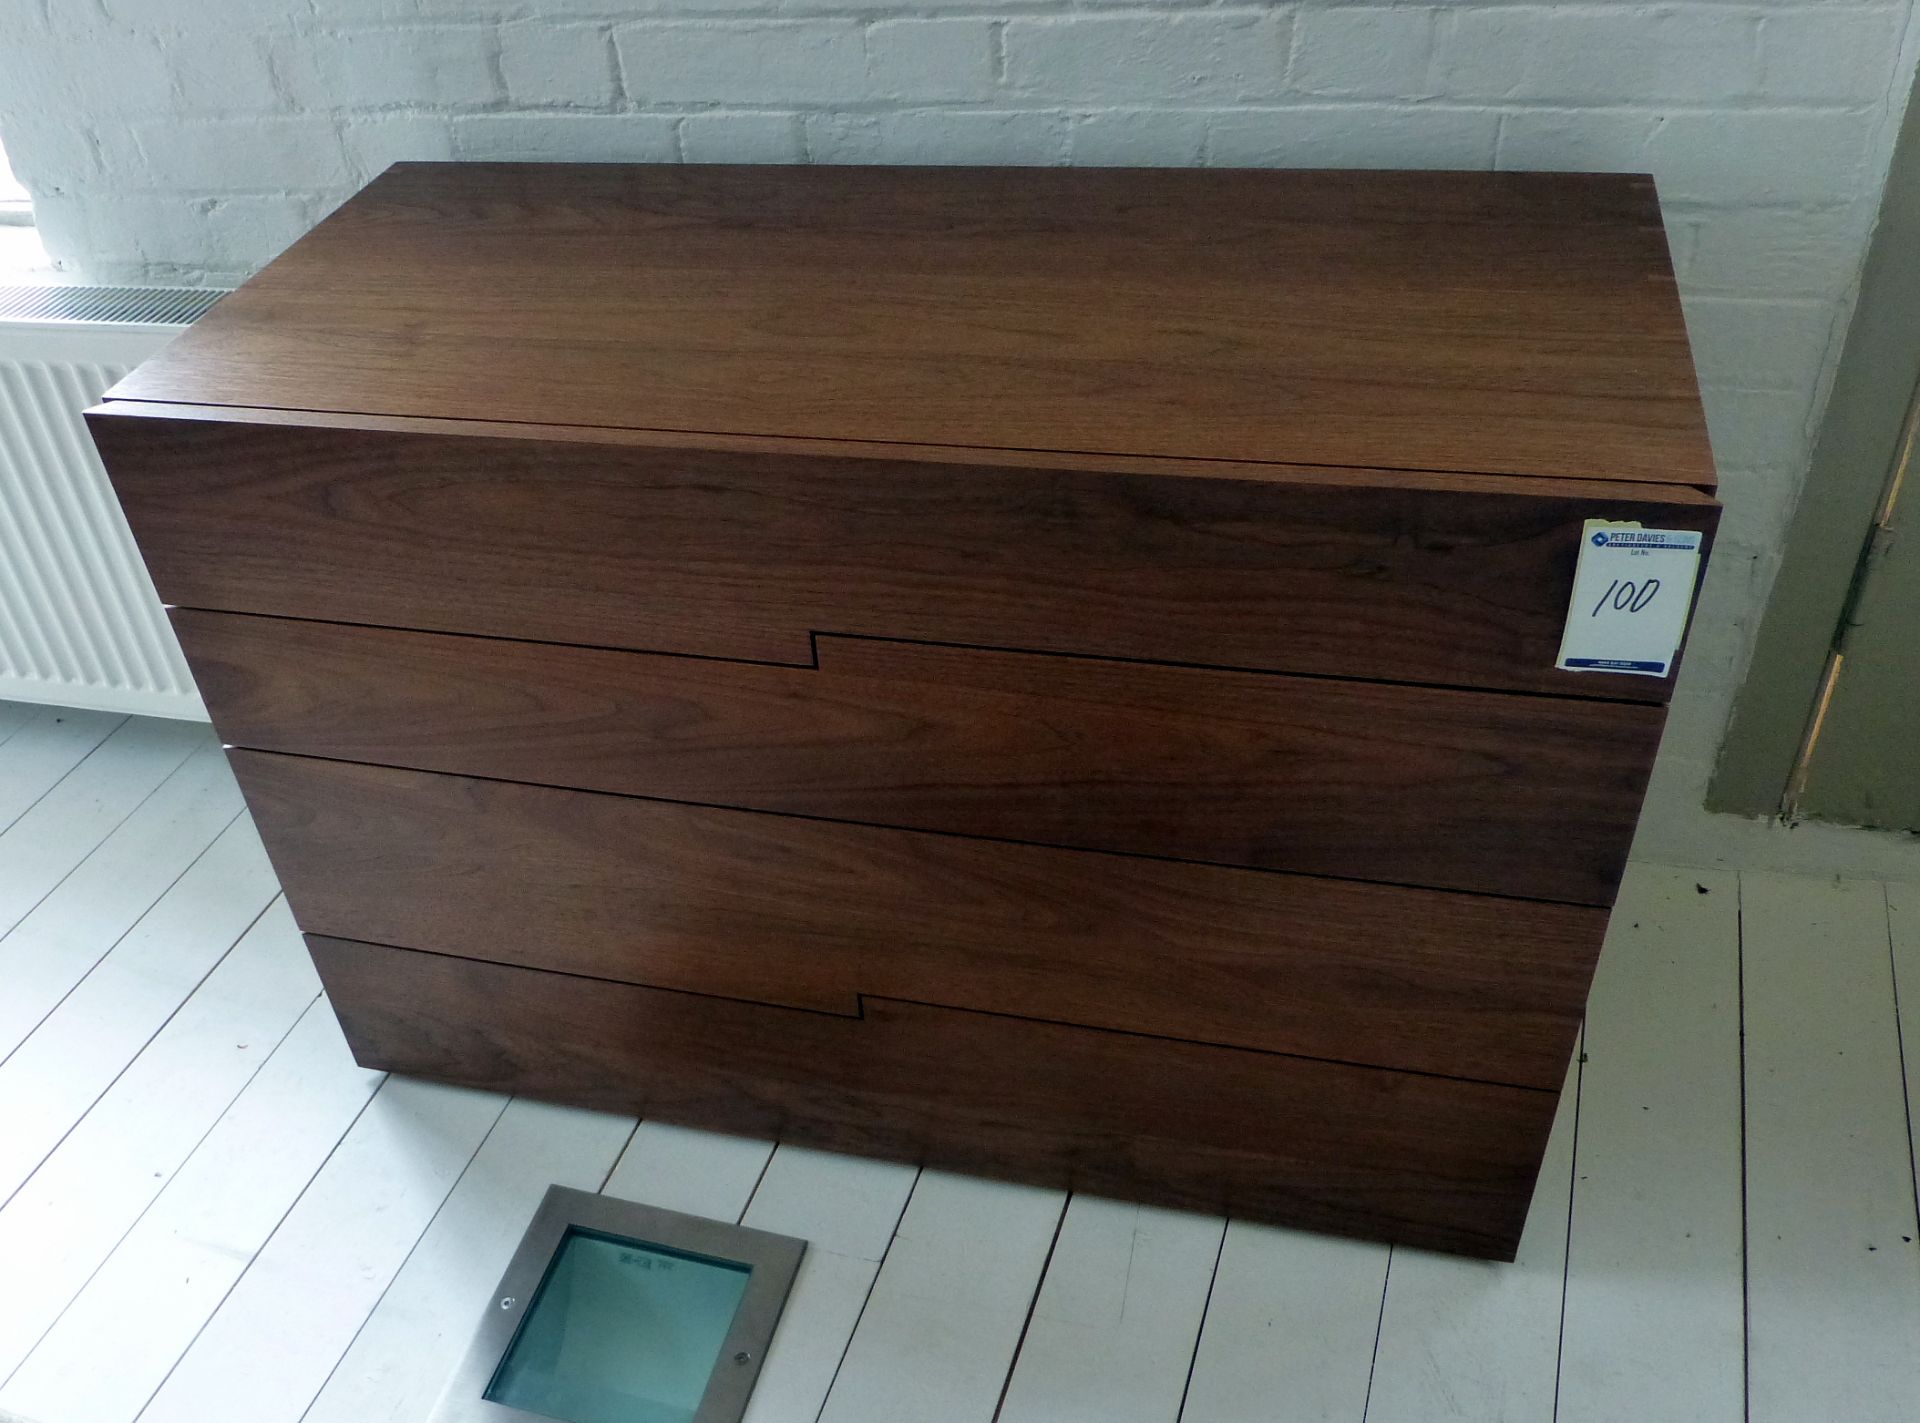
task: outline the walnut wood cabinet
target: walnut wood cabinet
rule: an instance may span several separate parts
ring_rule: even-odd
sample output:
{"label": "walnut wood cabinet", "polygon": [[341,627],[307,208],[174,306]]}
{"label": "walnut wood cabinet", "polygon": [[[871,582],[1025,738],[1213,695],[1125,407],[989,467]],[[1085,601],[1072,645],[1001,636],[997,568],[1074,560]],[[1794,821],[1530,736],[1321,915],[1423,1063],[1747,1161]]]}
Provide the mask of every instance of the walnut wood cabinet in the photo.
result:
{"label": "walnut wood cabinet", "polygon": [[1514,1251],[1662,723],[1671,680],[1554,670],[1584,520],[1713,531],[1715,479],[1651,180],[1597,175],[400,165],[377,180],[92,411],[94,433],[356,1055],[369,1065],[749,1133],[1502,1258]]}

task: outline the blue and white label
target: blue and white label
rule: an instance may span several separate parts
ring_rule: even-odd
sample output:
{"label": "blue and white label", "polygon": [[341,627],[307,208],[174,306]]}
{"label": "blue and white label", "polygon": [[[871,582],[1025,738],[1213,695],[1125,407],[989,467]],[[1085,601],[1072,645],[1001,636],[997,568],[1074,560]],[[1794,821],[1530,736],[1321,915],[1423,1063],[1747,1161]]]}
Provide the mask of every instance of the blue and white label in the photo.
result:
{"label": "blue and white label", "polygon": [[1664,677],[1671,671],[1684,633],[1698,571],[1703,536],[1699,531],[1644,529],[1639,524],[1589,520],[1584,525],[1573,589],[1556,667],[1573,671],[1598,671]]}

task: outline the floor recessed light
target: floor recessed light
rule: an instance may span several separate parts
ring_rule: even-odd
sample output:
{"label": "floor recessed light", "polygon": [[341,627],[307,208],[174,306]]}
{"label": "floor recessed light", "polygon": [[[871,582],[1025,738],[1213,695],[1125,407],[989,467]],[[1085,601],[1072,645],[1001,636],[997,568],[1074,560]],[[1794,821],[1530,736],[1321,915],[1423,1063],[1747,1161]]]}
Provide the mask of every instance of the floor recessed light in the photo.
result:
{"label": "floor recessed light", "polygon": [[742,1416],[806,1247],[801,1240],[556,1186],[549,1189],[476,1329],[464,1361],[440,1400],[433,1423],[736,1423]]}

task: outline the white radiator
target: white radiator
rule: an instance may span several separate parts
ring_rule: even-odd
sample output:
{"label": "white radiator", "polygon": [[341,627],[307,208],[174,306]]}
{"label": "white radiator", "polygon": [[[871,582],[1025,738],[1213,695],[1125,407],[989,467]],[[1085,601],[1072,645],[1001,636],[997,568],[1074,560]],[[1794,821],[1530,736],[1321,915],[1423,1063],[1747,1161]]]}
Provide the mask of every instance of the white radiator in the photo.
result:
{"label": "white radiator", "polygon": [[203,720],[206,713],[80,415],[129,369],[155,352],[224,293],[207,290],[84,287],[0,288],[0,699]]}

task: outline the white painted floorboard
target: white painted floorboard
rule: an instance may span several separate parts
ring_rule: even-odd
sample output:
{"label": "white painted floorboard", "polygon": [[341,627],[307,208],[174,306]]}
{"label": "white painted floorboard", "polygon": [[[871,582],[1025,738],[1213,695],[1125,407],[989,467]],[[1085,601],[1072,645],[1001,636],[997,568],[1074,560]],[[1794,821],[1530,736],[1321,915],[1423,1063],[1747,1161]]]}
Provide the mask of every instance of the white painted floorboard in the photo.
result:
{"label": "white painted floorboard", "polygon": [[1358,1423],[1363,1420],[1390,1254],[1387,1246],[1235,1221],[1227,1229],[1191,1377],[1182,1423]]}
{"label": "white painted floorboard", "polygon": [[237,821],[0,1066],[0,1203],[9,1198],[180,1007],[268,906],[278,889],[250,822]]}
{"label": "white painted floorboard", "polygon": [[[1885,887],[1888,905],[1890,941],[1910,1129],[1920,1112],[1920,886],[1888,883]],[[1910,1139],[1916,1183],[1916,1195],[1920,1197],[1920,1133]]]}
{"label": "white painted floorboard", "polygon": [[1803,1423],[1810,1418],[1865,1423],[1911,1423],[1920,1413],[1920,1247],[1884,891],[1879,884],[1755,874],[1741,877],[1746,1028],[1749,1417],[1752,1423]]}
{"label": "white painted floorboard", "polygon": [[749,1410],[749,1423],[1139,1423],[1536,1421],[1540,1423],[1920,1423],[1920,1268],[1910,1107],[1920,1086],[1920,896],[1907,887],[1635,866],[1628,876],[1590,1004],[1583,1061],[1563,1102],[1519,1262],[1505,1267],[1139,1207],[405,1081],[354,1067],[313,977],[223,762],[200,729],[0,704],[0,929],[0,1109],[0,1333],[0,1423],[336,1423],[424,1418],[546,1183],[556,1180],[808,1239],[811,1245]]}
{"label": "white painted floorboard", "polygon": [[454,1371],[524,1228],[551,1184],[597,1192],[635,1129],[635,1119],[514,1099],[501,1114],[446,1201],[305,1415],[305,1423],[421,1423],[429,1416],[448,1376]]}
{"label": "white painted floorboard", "polygon": [[742,1221],[748,1226],[807,1240],[808,1248],[746,1414],[745,1423],[813,1423],[818,1418],[919,1174],[913,1167],[782,1145],[774,1152]]}
{"label": "white painted floorboard", "polygon": [[0,878],[0,934],[10,930],[73,870],[193,752],[212,740],[207,728],[198,724],[135,719],[122,724],[0,834],[0,862],[7,870]]}
{"label": "white painted floorboard", "polygon": [[[320,992],[317,979],[284,909],[259,921],[109,1088],[0,1211],[0,1257],[8,1287],[0,1292],[0,1379],[10,1374],[186,1161]],[[13,1063],[32,1065],[36,1059],[23,1053]]]}
{"label": "white painted floorboard", "polygon": [[31,721],[38,708],[23,703],[9,702],[0,702],[0,746]]}
{"label": "white painted floorboard", "polygon": [[1392,1251],[1365,1415],[1366,1423],[1438,1423],[1442,1420],[1473,1420],[1477,1423],[1550,1423],[1554,1416],[1557,1350],[1560,1334],[1579,1073],[1575,1062],[1557,1112],[1531,1210],[1514,1263],[1476,1261],[1399,1247]]}
{"label": "white painted floorboard", "polygon": [[192,755],[0,941],[0,1061],[7,1057],[241,813],[241,800],[219,746],[213,745]]}
{"label": "white painted floorboard", "polygon": [[994,1415],[1066,1201],[1063,1193],[928,1170],[920,1174],[821,1414],[822,1423],[987,1423]]}
{"label": "white painted floorboard", "polygon": [[0,745],[0,832],[10,827],[92,752],[105,738],[128,719],[114,714],[49,707],[33,708],[21,726]]}
{"label": "white painted floorboard", "polygon": [[1219,1218],[1076,1195],[1070,1201],[999,1416],[1001,1423],[1176,1423],[1226,1223]]}
{"label": "white painted floorboard", "polygon": [[142,1413],[144,1423],[294,1423],[305,1412],[427,1227],[506,1104],[503,1097],[390,1076],[372,1099]]}
{"label": "white painted floorboard", "polygon": [[[0,1390],[0,1408],[66,1423],[131,1423],[281,1221],[375,1091],[383,1076],[355,1066],[326,1001],[315,997],[295,1026],[33,1351],[28,1362]],[[115,1341],[112,1368],[96,1367],[102,1339]],[[304,953],[287,925],[291,950]]]}
{"label": "white painted floorboard", "polygon": [[1579,1144],[1560,1380],[1560,1423],[1738,1423],[1743,1415],[1743,1321],[1738,883],[1732,874],[1635,866],[1625,880],[1589,1001],[1579,1104]]}
{"label": "white painted floorboard", "polygon": [[773,1143],[701,1131],[649,1120],[635,1130],[602,1189],[607,1195],[718,1220],[737,1222],[746,1208],[773,1152]]}

